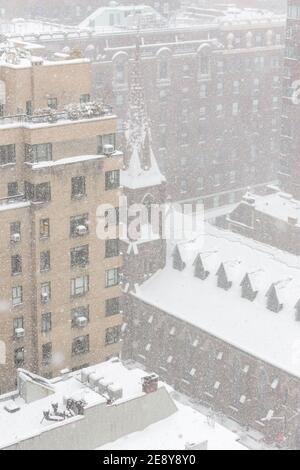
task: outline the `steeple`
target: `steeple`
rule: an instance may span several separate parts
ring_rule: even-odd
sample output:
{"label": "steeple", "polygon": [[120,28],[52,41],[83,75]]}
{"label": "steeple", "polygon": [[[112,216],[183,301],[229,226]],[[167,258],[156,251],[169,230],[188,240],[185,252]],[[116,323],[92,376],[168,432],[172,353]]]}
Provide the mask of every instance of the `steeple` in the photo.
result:
{"label": "steeple", "polygon": [[126,169],[122,172],[121,179],[122,186],[132,189],[142,188],[160,185],[166,181],[160,170],[152,148],[152,142],[150,124],[147,116],[141,68],[141,62],[140,39],[137,35],[134,63],[132,68],[130,84],[130,89],[129,110],[128,114],[126,135],[128,160],[125,164]]}

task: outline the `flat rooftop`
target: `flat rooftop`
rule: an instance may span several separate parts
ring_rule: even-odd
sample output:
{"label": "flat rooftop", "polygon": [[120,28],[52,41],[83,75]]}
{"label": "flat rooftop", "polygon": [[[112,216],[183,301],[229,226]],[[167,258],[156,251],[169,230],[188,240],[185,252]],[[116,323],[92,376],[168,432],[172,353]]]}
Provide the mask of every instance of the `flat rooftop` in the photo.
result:
{"label": "flat rooftop", "polygon": [[293,225],[299,227],[300,225],[300,203],[298,200],[294,199],[292,195],[282,192],[277,192],[267,195],[259,195],[250,193],[246,194],[241,204],[248,204],[256,210],[261,213],[266,214],[278,220],[283,221],[287,223],[293,221]]}
{"label": "flat rooftop", "polygon": [[[43,413],[51,408],[53,404],[57,404],[60,413],[65,407],[66,398],[77,400],[83,400],[85,409],[107,403],[107,396],[102,395],[90,386],[82,381],[81,370],[52,380],[46,380],[25,371],[19,371],[20,376],[23,381],[40,386],[51,393],[49,396],[27,403],[16,392],[0,397],[0,448],[7,447],[13,443],[28,439],[50,430],[54,430],[72,420],[76,422],[78,416],[55,422],[51,422],[43,419]],[[144,429],[124,437],[101,448],[128,449],[154,449],[185,449],[187,444],[193,444],[204,441],[209,441],[209,449],[243,450],[245,448],[237,442],[238,436],[219,425],[212,427],[206,417],[183,403],[179,402],[177,398],[172,415]],[[148,373],[134,366],[127,368],[120,361],[115,359],[83,370],[85,374],[103,377],[106,382],[114,384],[117,388],[121,387],[123,391],[123,397],[114,401],[114,405],[130,401],[143,396],[142,381]],[[171,395],[172,389],[159,381],[159,388],[166,388]],[[138,406],[136,411],[140,412]]]}

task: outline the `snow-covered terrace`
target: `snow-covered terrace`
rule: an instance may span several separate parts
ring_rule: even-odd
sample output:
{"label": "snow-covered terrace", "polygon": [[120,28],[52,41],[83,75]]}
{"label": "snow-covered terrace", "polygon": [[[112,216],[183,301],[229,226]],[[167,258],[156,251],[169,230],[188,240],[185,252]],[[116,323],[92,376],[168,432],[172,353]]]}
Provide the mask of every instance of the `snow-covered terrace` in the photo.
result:
{"label": "snow-covered terrace", "polygon": [[[26,400],[17,392],[0,397],[0,448],[5,448],[13,444],[32,439],[33,444],[45,434],[52,443],[53,448],[66,448],[70,447],[80,449],[85,441],[85,447],[89,447],[88,442],[107,442],[103,448],[112,448],[159,449],[185,449],[187,445],[193,445],[208,441],[208,449],[245,450],[243,446],[237,442],[238,436],[219,425],[211,426],[207,418],[187,405],[173,400],[171,388],[159,381],[158,387],[159,397],[162,401],[155,401],[155,393],[146,394],[142,387],[143,378],[148,375],[144,371],[132,366],[128,368],[116,359],[70,374],[65,371],[62,377],[51,380],[47,380],[24,371],[19,371],[20,380],[27,385],[29,391],[36,387],[34,401]],[[66,410],[66,399],[84,402],[84,414],[63,419],[59,415]],[[112,390],[122,390],[122,395],[111,403],[107,402],[108,396],[95,386],[98,382],[100,377],[103,385],[113,384]],[[133,422],[138,415],[144,424],[136,428],[134,432],[126,433],[126,429],[132,428],[126,409],[127,403],[131,403],[129,412],[135,412],[136,416],[131,416]],[[119,428],[118,439],[112,444],[105,436],[101,436],[107,428]],[[76,434],[76,429],[83,420],[87,421],[88,435]],[[97,429],[93,428],[93,416],[97,415],[98,407],[102,408],[102,418],[96,425]],[[37,398],[38,387],[50,396]],[[51,421],[43,419],[44,411],[51,411]],[[118,420],[118,406],[125,405]],[[53,414],[52,404],[57,404],[58,412]],[[143,421],[143,415],[148,413],[148,420]],[[66,438],[66,442],[61,441],[62,434]],[[70,423],[72,427],[61,428]],[[52,447],[50,441],[47,446]]]}
{"label": "snow-covered terrace", "polygon": [[243,27],[247,28],[251,27],[266,27],[283,26],[286,20],[284,15],[277,14],[268,10],[254,9],[247,8],[243,9],[229,7],[229,8],[222,10],[207,9],[194,7],[190,7],[179,12],[172,20],[172,24],[176,24],[178,26],[201,24],[210,22],[215,24],[216,27],[221,27],[221,29],[236,27]]}
{"label": "snow-covered terrace", "polygon": [[267,215],[271,217],[288,223],[288,222],[295,226],[300,227],[300,202],[294,199],[292,195],[278,191],[269,195],[259,195],[250,193],[246,194],[243,200],[243,204],[248,204],[252,207],[257,211]]}
{"label": "snow-covered terrace", "polygon": [[[59,417],[52,421],[43,420],[43,412],[51,409],[51,403],[58,403],[60,412],[66,411],[65,402],[65,398],[71,398],[75,400],[84,400],[85,404],[85,409],[98,405],[105,404],[108,397],[104,394],[99,393],[97,389],[82,382],[81,371],[63,376],[59,378],[51,380],[42,379],[25,371],[20,371],[22,381],[40,385],[46,390],[49,390],[49,396],[28,403],[17,392],[0,397],[0,448],[8,446],[14,443],[28,438],[49,429],[65,424],[70,420],[75,420],[80,418],[80,416],[75,416],[68,419],[59,419]],[[117,387],[122,389],[123,395],[121,399],[114,401],[115,404],[133,399],[143,395],[142,386],[142,377],[148,375],[140,369],[129,370],[122,365],[119,361],[110,361],[84,370],[88,373],[92,373],[99,378],[103,377],[108,384],[113,384]]]}
{"label": "snow-covered terrace", "polygon": [[[135,296],[141,300],[162,310],[175,317],[187,322],[237,348],[293,375],[300,378],[300,322],[296,322],[295,307],[300,298],[300,258],[277,250],[206,224],[204,235],[189,242],[178,243],[180,255],[186,266],[181,272],[173,268],[172,253],[175,245],[170,246],[166,268],[155,275],[141,286],[136,286]],[[253,302],[242,297],[241,284],[247,273],[249,275],[253,290],[259,290]],[[276,314],[267,308],[267,294],[273,285],[282,309]],[[217,272],[223,262],[228,280],[233,285],[227,291],[217,286]],[[205,281],[194,276],[195,267],[194,262],[200,253],[204,268],[210,274]]]}
{"label": "snow-covered terrace", "polygon": [[69,32],[75,29],[72,27],[47,21],[33,20],[35,19],[28,20],[20,18],[17,18],[10,21],[6,21],[0,22],[0,34],[4,35],[8,37],[13,37],[21,35],[36,34],[52,33],[59,32]]}
{"label": "snow-covered terrace", "polygon": [[102,110],[98,112],[91,110],[88,104],[86,105],[82,105],[82,110],[79,110],[79,105],[75,105],[67,110],[66,111],[56,112],[45,111],[31,116],[26,115],[6,116],[0,118],[0,128],[23,127],[30,128],[64,125],[88,121],[96,121],[100,119],[111,119],[116,117],[113,113],[112,107],[108,106],[104,106]]}

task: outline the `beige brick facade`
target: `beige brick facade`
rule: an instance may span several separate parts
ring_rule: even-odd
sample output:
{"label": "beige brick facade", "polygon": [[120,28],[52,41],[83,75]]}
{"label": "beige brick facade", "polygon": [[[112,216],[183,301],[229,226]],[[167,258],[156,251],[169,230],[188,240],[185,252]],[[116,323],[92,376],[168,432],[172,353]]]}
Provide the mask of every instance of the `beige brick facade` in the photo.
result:
{"label": "beige brick facade", "polygon": [[[121,170],[123,163],[122,153],[116,151],[111,155],[104,155],[99,145],[102,136],[115,134],[116,118],[108,110],[89,118],[83,117],[71,121],[67,115],[59,115],[56,122],[45,122],[37,116],[17,118],[3,118],[0,122],[1,177],[0,182],[0,261],[1,265],[0,288],[1,309],[0,324],[0,340],[6,349],[6,357],[0,357],[0,393],[15,388],[16,368],[23,367],[46,376],[56,376],[63,368],[75,369],[88,364],[98,363],[113,355],[119,355],[119,332],[122,322],[120,310],[107,314],[106,300],[120,298],[118,271],[123,262],[118,252],[107,256],[105,240],[98,239],[96,235],[96,208],[103,203],[118,207],[119,189],[118,184],[111,189],[106,187],[106,173]],[[59,109],[69,102],[78,102],[81,95],[89,94],[90,88],[89,64],[84,61],[50,66],[46,65],[29,68],[0,67],[0,76],[6,83],[6,116],[17,112],[16,107],[26,105],[26,101],[32,100],[37,108],[47,106],[47,95],[56,95]],[[107,288],[107,271],[115,276]],[[36,84],[35,93],[29,87],[33,76]],[[9,187],[12,183],[16,185],[14,195],[9,194]],[[84,246],[84,255],[71,251]],[[76,230],[79,225],[87,228],[79,235]],[[76,321],[77,316],[81,318],[81,323]]]}

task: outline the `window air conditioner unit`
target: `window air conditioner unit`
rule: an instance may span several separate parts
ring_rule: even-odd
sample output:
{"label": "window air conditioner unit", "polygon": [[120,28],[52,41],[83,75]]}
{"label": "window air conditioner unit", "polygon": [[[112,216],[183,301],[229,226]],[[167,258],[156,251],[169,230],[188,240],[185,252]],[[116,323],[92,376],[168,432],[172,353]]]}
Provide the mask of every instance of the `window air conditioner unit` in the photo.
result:
{"label": "window air conditioner unit", "polygon": [[24,338],[25,334],[25,330],[22,328],[16,328],[15,331],[15,337],[19,339],[22,338]]}
{"label": "window air conditioner unit", "polygon": [[76,234],[80,236],[82,236],[86,234],[87,234],[88,229],[87,228],[87,227],[83,225],[80,225],[76,227]]}
{"label": "window air conditioner unit", "polygon": [[86,327],[88,323],[88,319],[86,317],[82,316],[78,317],[77,317],[76,321],[76,325],[81,328]]}
{"label": "window air conditioner unit", "polygon": [[46,303],[47,302],[49,301],[49,294],[47,293],[42,293],[41,296],[42,302]]}
{"label": "window air conditioner unit", "polygon": [[11,240],[12,242],[17,243],[21,241],[21,235],[18,233],[14,233],[13,235],[12,233]]}
{"label": "window air conditioner unit", "polygon": [[105,146],[104,144],[103,151],[104,155],[110,156],[111,155],[114,153],[114,146],[112,145],[106,144]]}

